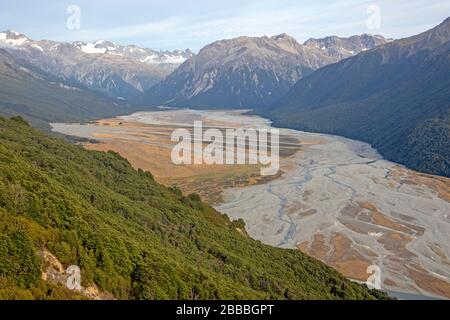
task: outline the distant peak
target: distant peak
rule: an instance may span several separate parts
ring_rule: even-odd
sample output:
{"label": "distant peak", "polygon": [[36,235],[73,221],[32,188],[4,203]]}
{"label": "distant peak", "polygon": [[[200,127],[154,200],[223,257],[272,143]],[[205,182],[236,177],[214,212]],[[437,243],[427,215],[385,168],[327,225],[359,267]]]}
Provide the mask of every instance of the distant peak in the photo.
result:
{"label": "distant peak", "polygon": [[16,37],[28,38],[25,35],[18,32],[14,30],[10,29],[2,32],[1,33],[6,35],[7,36],[9,37],[7,38],[18,38]]}
{"label": "distant peak", "polygon": [[449,17],[445,19],[438,27],[450,28],[450,17]]}
{"label": "distant peak", "polygon": [[290,40],[295,40],[295,39],[286,33],[281,33],[281,34],[273,36],[272,39],[276,41],[279,40],[285,40],[283,39]]}
{"label": "distant peak", "polygon": [[30,41],[30,39],[24,35],[20,33],[13,30],[7,30],[3,32],[0,32],[0,41],[9,45],[16,46],[20,46]]}

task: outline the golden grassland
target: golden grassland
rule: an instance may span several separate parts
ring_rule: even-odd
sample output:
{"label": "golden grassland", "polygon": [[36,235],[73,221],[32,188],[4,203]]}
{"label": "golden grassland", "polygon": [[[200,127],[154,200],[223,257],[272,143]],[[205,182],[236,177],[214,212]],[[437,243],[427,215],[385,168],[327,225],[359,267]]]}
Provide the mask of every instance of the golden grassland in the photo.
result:
{"label": "golden grassland", "polygon": [[[174,165],[171,159],[171,150],[175,143],[170,141],[170,134],[178,127],[153,125],[122,121],[118,119],[107,119],[97,121],[95,125],[112,127],[124,129],[124,131],[112,131],[108,133],[95,133],[93,137],[102,140],[98,143],[82,143],[87,150],[106,151],[115,151],[128,160],[134,168],[151,172],[157,181],[167,186],[178,186],[185,194],[195,193],[199,194],[203,200],[211,204],[216,204],[222,202],[222,192],[225,188],[240,187],[262,183],[280,176],[284,170],[289,170],[292,166],[286,161],[281,160],[281,169],[276,175],[264,177],[260,175],[261,165],[209,165],[205,164],[197,165]],[[301,149],[300,143],[292,138],[282,136],[280,143],[280,156],[285,160]],[[214,122],[207,125],[219,125],[223,126],[226,124]]]}

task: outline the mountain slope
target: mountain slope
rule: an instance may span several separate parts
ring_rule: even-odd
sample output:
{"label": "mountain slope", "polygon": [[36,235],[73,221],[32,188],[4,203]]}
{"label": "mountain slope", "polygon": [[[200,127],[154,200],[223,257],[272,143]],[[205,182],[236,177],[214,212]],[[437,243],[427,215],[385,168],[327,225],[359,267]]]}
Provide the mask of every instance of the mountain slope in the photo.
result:
{"label": "mountain slope", "polygon": [[135,98],[160,81],[174,70],[183,62],[194,54],[189,50],[181,51],[157,51],[149,49],[140,48],[134,45],[122,46],[110,41],[99,40],[93,43],[76,42],[72,44],[45,40],[35,41],[15,31],[0,32],[0,46],[9,51],[15,56],[24,60],[47,73],[70,82],[76,82],[94,90],[112,97],[129,100]]}
{"label": "mountain slope", "polygon": [[[195,56],[188,60],[163,81],[148,91],[143,100],[145,104],[156,105],[166,104],[174,106],[202,108],[257,108],[273,103],[289,90],[300,78],[325,65],[339,61],[343,57],[349,56],[371,45],[368,40],[364,47],[356,44],[350,48],[355,50],[352,54],[350,49],[343,53],[344,49],[338,50],[339,43],[329,45],[329,52],[312,44],[306,45],[300,44],[293,38],[285,34],[272,37],[241,37],[228,40],[217,41],[205,47]],[[373,44],[383,41],[380,36]],[[333,52],[338,51],[342,53],[338,55]]]}
{"label": "mountain slope", "polygon": [[7,120],[0,118],[0,284],[0,298],[52,298],[71,297],[74,293],[42,279],[41,274],[46,266],[37,255],[48,250],[65,266],[80,265],[83,286],[93,286],[120,299],[250,299],[371,299],[383,296],[358,284],[350,282],[331,268],[295,250],[286,250],[270,247],[248,238],[237,228],[242,228],[242,222],[231,222],[193,195],[184,198],[179,191],[165,188],[154,181],[151,174],[134,170],[127,161],[115,153],[92,152],[45,135],[28,127],[21,119]]}
{"label": "mountain slope", "polygon": [[450,17],[440,25],[433,29],[416,36],[389,43],[322,69],[299,81],[285,97],[263,112],[281,126],[287,126],[303,130],[336,134],[369,142],[387,158],[424,172],[447,176],[450,176],[450,31]]}
{"label": "mountain slope", "polygon": [[116,100],[108,99],[85,88],[73,86],[59,78],[52,77],[31,65],[18,59],[0,48],[0,113],[7,116],[20,115],[31,121],[33,125],[42,128],[47,128],[47,123],[62,121],[81,121],[93,118],[106,117],[128,112],[128,108]]}
{"label": "mountain slope", "polygon": [[331,36],[320,39],[309,39],[304,44],[305,46],[319,49],[328,56],[332,57],[338,61],[352,56],[360,52],[366,51],[391,41],[392,40],[386,40],[383,36],[364,34],[362,35],[357,35],[346,38]]}

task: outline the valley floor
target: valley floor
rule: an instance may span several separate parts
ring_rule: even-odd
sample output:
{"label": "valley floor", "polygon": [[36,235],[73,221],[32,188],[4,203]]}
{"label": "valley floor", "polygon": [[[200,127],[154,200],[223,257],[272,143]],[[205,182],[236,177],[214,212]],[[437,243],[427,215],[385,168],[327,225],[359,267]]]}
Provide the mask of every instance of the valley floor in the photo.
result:
{"label": "valley floor", "polygon": [[174,166],[170,159],[170,134],[174,128],[191,124],[196,120],[201,120],[209,126],[228,127],[270,127],[268,120],[234,111],[206,111],[178,110],[162,112],[140,113],[85,125],[73,124],[53,124],[54,130],[67,134],[95,139],[101,142],[85,144],[88,149],[117,151],[127,158],[134,166],[151,171],[159,181],[169,185],[176,184],[186,192],[199,192],[220,211],[235,219],[244,218],[249,236],[273,246],[285,248],[297,248],[331,265],[350,278],[364,282],[369,276],[366,269],[372,265],[380,266],[383,289],[450,298],[450,179],[418,173],[383,159],[367,144],[338,137],[282,129],[282,174],[270,179],[261,179],[258,166]]}

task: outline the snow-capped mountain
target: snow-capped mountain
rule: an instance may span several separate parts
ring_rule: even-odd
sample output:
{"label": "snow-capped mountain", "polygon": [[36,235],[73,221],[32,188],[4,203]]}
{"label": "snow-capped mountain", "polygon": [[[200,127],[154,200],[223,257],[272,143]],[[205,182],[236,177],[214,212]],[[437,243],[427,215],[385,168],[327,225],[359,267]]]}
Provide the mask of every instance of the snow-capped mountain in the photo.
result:
{"label": "snow-capped mountain", "polygon": [[23,35],[17,32],[12,30],[8,30],[0,33],[0,45],[2,44],[6,45],[15,46],[21,46],[25,44],[30,41],[30,39]]}
{"label": "snow-capped mountain", "polygon": [[50,75],[65,79],[70,82],[77,82],[93,90],[98,91],[110,96],[128,100],[136,97],[163,79],[187,59],[194,55],[190,50],[160,51],[138,47],[134,45],[122,46],[110,41],[101,40],[91,43],[79,42],[67,43],[45,40],[35,41],[15,31],[10,30],[0,33],[0,47],[12,52],[18,59],[22,59],[39,68]]}
{"label": "snow-capped mountain", "polygon": [[75,42],[72,44],[87,54],[101,54],[119,56],[124,57],[144,63],[151,64],[173,64],[180,65],[194,54],[188,49],[183,51],[179,50],[171,51],[158,51],[151,49],[141,48],[134,45],[122,46],[114,42],[103,40],[99,40],[93,43]]}

